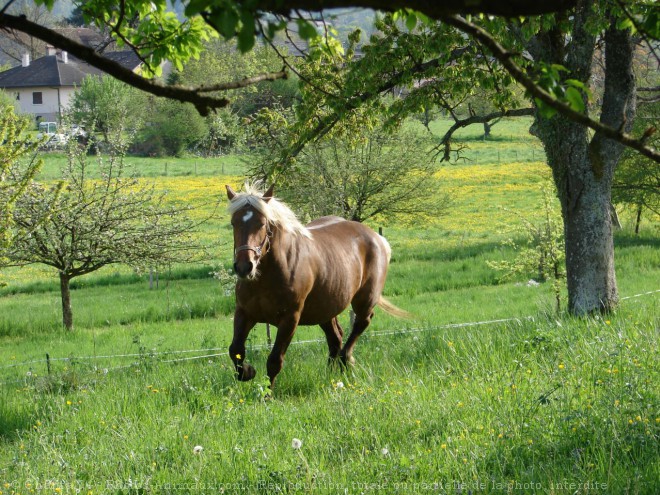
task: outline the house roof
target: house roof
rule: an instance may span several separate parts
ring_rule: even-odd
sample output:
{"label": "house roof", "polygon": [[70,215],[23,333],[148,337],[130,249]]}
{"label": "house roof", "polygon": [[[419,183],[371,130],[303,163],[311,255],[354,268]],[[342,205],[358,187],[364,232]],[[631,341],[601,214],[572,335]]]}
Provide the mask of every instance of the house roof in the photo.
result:
{"label": "house roof", "polygon": [[[87,75],[102,75],[101,71],[73,57],[68,57],[68,62],[64,62],[59,55],[51,55],[39,58],[31,62],[27,67],[19,66],[0,73],[0,88],[43,87],[79,86]],[[104,56],[117,62],[133,71],[140,65],[140,61],[136,54],[131,51],[107,52]]]}

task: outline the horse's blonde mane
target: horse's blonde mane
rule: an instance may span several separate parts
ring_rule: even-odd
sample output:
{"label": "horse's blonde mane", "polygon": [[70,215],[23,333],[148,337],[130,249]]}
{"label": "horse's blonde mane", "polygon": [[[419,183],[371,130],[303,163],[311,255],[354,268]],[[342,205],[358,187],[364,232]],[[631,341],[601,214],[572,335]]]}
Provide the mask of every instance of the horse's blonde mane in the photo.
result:
{"label": "horse's blonde mane", "polygon": [[237,211],[249,205],[266,218],[267,222],[284,231],[309,238],[312,238],[312,234],[298,219],[294,212],[285,204],[273,197],[267,202],[262,199],[264,192],[261,188],[259,183],[245,183],[244,188],[244,192],[237,193],[235,197],[231,200],[228,209],[231,216]]}

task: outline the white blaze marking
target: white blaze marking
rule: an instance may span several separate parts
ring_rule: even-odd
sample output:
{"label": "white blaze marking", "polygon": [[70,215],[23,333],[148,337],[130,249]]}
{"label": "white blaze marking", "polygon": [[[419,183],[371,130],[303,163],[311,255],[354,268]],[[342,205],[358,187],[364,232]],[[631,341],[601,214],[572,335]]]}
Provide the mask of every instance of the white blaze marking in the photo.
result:
{"label": "white blaze marking", "polygon": [[244,216],[242,217],[242,221],[245,222],[249,221],[252,217],[253,215],[253,211],[249,210],[248,210]]}

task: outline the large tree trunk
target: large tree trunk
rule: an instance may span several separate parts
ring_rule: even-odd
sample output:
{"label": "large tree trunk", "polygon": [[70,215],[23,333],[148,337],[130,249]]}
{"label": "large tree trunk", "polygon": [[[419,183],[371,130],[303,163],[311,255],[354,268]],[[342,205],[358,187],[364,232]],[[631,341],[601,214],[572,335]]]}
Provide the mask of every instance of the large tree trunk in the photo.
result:
{"label": "large tree trunk", "polygon": [[68,275],[60,273],[60,281],[61,297],[63,321],[63,326],[68,330],[73,330],[73,317],[71,305],[70,288],[70,279]]}
{"label": "large tree trunk", "polygon": [[[564,224],[568,297],[568,310],[577,315],[611,311],[618,304],[618,293],[615,274],[612,224],[610,212],[612,176],[622,152],[620,145],[597,133],[590,141],[587,129],[560,116],[544,119],[537,115],[533,129],[543,143],[553,175],[561,205]],[[614,23],[605,34],[606,50],[605,87],[600,120],[616,128],[630,128],[634,115],[635,88],[632,73],[632,47],[629,32],[617,30]],[[558,33],[550,33],[536,40],[535,51],[541,60],[563,64],[571,71],[570,76],[588,82],[595,40],[584,27],[590,14],[589,1],[580,2],[574,20],[573,38],[565,45]]]}

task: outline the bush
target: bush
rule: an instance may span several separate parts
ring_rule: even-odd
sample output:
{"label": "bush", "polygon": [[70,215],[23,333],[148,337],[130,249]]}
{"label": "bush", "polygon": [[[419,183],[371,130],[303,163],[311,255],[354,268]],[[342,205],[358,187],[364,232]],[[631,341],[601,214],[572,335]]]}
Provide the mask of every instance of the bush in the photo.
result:
{"label": "bush", "polygon": [[144,156],[180,156],[209,135],[209,128],[207,122],[191,104],[183,104],[175,101],[160,99],[153,103],[151,115],[140,132],[131,149],[132,153]]}

